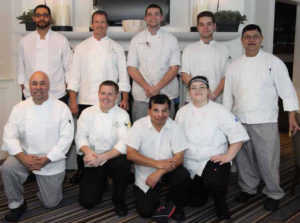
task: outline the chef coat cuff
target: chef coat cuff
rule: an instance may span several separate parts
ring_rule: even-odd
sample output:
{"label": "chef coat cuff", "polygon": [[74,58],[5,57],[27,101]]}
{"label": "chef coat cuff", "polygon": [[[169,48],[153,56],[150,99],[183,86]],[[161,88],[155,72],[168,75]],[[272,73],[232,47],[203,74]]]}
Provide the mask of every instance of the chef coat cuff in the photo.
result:
{"label": "chef coat cuff", "polygon": [[131,88],[129,84],[119,83],[118,86],[119,84],[119,88],[121,92],[130,92]]}
{"label": "chef coat cuff", "polygon": [[298,100],[294,99],[286,99],[282,101],[284,102],[283,103],[284,111],[295,111],[299,110],[299,105]]}
{"label": "chef coat cuff", "polygon": [[116,149],[122,154],[126,154],[126,144],[125,146],[124,142],[120,141],[118,141],[114,147]]}
{"label": "chef coat cuff", "polygon": [[63,149],[61,149],[56,146],[55,145],[47,155],[48,159],[52,161],[53,162],[61,160],[66,158],[65,154],[61,151]]}
{"label": "chef coat cuff", "polygon": [[21,152],[24,152],[20,146],[9,146],[4,143],[2,149],[4,151],[8,151],[9,154],[13,156]]}

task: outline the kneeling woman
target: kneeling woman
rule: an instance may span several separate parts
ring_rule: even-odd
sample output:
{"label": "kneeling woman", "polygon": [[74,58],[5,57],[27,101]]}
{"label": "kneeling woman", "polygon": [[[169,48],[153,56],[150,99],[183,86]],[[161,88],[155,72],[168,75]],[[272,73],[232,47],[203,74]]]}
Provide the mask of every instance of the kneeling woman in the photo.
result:
{"label": "kneeling woman", "polygon": [[[228,111],[221,105],[209,100],[208,101],[209,89],[209,84],[207,78],[202,76],[196,76],[190,80],[188,87],[192,102],[186,105],[179,110],[176,117],[176,121],[183,129],[185,133],[189,149],[185,151],[184,160],[184,166],[189,170],[191,178],[191,182],[189,206],[201,206],[206,203],[209,195],[213,196],[216,210],[219,221],[230,219],[230,216],[226,202],[226,195],[228,179],[230,172],[230,163],[240,149],[243,142],[249,140],[248,134],[238,120]],[[228,149],[228,140],[230,145]]]}

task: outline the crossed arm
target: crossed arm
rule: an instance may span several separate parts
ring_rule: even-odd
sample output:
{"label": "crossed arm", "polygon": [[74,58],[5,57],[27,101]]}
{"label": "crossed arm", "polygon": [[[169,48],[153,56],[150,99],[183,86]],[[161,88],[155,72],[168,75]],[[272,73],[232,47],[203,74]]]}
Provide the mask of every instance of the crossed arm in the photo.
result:
{"label": "crossed arm", "polygon": [[141,154],[136,150],[133,148],[129,146],[127,146],[127,159],[130,160],[139,165],[151,167],[157,169],[153,173],[148,176],[146,180],[146,184],[152,188],[154,188],[160,179],[163,175],[174,170],[175,170],[175,168],[183,163],[184,151],[179,152],[174,154],[173,158],[162,160],[155,160],[151,158],[145,156]]}

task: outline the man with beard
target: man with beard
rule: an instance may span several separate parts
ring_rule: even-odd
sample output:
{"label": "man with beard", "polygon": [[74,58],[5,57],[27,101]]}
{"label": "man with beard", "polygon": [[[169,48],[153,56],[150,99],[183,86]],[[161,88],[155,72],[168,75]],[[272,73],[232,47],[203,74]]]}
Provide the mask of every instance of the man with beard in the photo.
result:
{"label": "man with beard", "polygon": [[19,84],[20,84],[25,98],[30,97],[29,87],[28,83],[31,74],[37,71],[42,71],[49,75],[48,76],[50,81],[50,90],[49,95],[66,103],[68,103],[68,97],[66,93],[66,83],[68,83],[70,61],[71,63],[72,52],[69,44],[66,38],[62,35],[50,30],[51,16],[51,11],[49,7],[45,5],[37,5],[34,10],[33,20],[36,25],[36,31],[25,36],[21,39],[19,49],[19,58],[17,79]]}

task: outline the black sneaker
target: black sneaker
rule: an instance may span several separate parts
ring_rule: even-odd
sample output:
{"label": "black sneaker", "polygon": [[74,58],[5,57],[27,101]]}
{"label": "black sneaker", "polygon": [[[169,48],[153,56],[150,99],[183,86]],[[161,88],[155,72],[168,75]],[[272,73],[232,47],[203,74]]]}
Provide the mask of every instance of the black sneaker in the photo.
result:
{"label": "black sneaker", "polygon": [[6,221],[15,222],[19,220],[19,219],[23,214],[26,210],[27,209],[27,205],[25,201],[24,201],[22,205],[18,206],[20,207],[14,209],[10,209],[8,213],[5,214],[5,219]]}
{"label": "black sneaker", "polygon": [[122,217],[126,216],[128,212],[128,211],[127,207],[125,203],[122,203],[115,205],[115,212],[117,216]]}
{"label": "black sneaker", "polygon": [[239,203],[244,203],[248,201],[250,199],[256,196],[256,194],[250,194],[246,192],[242,191],[241,191],[238,196],[237,196],[235,200]]}
{"label": "black sneaker", "polygon": [[164,206],[159,207],[154,213],[152,217],[154,221],[161,223],[167,222],[170,217],[172,216],[175,211],[175,205],[170,201]]}
{"label": "black sneaker", "polygon": [[268,211],[273,211],[277,210],[280,202],[280,200],[277,200],[269,197],[265,200],[264,205],[264,209]]}
{"label": "black sneaker", "polygon": [[184,221],[185,219],[185,214],[183,210],[183,208],[180,208],[176,207],[174,214],[173,213],[172,218],[178,221],[179,222]]}

